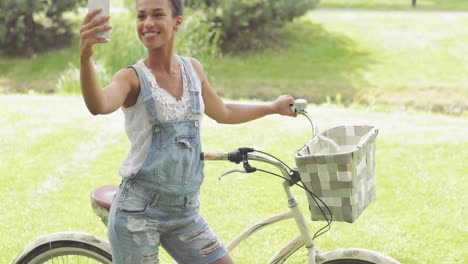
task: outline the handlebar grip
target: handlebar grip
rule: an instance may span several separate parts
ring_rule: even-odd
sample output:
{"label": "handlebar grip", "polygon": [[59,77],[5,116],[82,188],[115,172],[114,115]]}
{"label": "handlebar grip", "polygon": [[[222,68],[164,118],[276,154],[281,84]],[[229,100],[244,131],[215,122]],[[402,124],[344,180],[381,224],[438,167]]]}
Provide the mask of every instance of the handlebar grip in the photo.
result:
{"label": "handlebar grip", "polygon": [[252,152],[255,150],[253,148],[247,147],[243,147],[228,153],[224,152],[219,153],[215,152],[211,152],[201,153],[200,156],[201,160],[227,160],[234,163],[238,164],[243,161],[248,159],[246,158],[248,153]]}
{"label": "handlebar grip", "polygon": [[306,110],[307,106],[307,100],[303,99],[296,99],[294,103],[289,104],[291,111],[297,114],[297,113],[304,112]]}
{"label": "handlebar grip", "polygon": [[228,160],[229,154],[225,152],[202,152],[200,155],[200,159],[203,160]]}

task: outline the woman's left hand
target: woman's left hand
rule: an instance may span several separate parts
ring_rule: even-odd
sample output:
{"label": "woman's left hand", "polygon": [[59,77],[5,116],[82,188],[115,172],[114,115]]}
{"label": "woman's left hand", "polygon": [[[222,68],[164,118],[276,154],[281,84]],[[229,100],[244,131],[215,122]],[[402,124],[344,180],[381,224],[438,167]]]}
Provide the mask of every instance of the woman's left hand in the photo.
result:
{"label": "woman's left hand", "polygon": [[275,109],[275,112],[281,115],[292,116],[297,116],[297,114],[292,111],[291,107],[292,103],[293,105],[295,100],[291,95],[280,95],[273,104],[273,108]]}

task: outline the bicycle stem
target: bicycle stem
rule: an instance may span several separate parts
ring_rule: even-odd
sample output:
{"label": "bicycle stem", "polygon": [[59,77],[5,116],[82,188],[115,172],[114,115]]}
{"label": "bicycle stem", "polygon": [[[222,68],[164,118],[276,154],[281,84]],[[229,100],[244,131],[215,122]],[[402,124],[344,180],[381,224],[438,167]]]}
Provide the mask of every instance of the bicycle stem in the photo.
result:
{"label": "bicycle stem", "polygon": [[307,100],[303,99],[296,99],[294,103],[289,105],[291,109],[294,113],[299,114],[305,116],[309,121],[312,127],[312,140],[318,133],[318,126],[316,122],[314,121],[312,117],[306,110],[308,103],[307,105]]}
{"label": "bicycle stem", "polygon": [[318,133],[318,126],[317,124],[312,117],[308,112],[304,110],[301,110],[297,112],[297,113],[306,117],[309,121],[312,127],[312,140]]}

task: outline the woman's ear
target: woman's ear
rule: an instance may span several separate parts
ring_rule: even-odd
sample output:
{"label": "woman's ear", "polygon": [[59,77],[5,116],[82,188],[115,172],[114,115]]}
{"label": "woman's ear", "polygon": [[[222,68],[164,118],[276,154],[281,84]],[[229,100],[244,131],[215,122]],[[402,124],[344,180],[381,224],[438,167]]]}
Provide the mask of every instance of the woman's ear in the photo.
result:
{"label": "woman's ear", "polygon": [[176,21],[174,29],[176,31],[178,31],[180,27],[182,24],[183,18],[182,16],[178,16],[176,19]]}

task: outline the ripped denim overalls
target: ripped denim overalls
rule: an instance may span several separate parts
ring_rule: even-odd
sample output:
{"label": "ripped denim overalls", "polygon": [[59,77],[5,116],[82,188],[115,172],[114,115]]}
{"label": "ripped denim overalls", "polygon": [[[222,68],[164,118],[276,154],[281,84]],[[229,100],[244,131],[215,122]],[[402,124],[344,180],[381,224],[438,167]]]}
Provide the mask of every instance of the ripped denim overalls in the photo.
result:
{"label": "ripped denim overalls", "polygon": [[[192,120],[160,123],[153,96],[144,73],[137,66],[131,66],[136,71],[140,81],[141,91],[153,131],[151,148],[139,172],[129,178],[124,178],[113,202],[110,214],[108,228],[108,235],[111,242],[113,262],[119,264],[158,263],[159,244],[163,246],[168,253],[179,263],[210,263],[222,257],[226,254],[225,248],[205,221],[199,214],[199,191],[203,178],[203,162],[200,158],[201,151],[200,138],[200,125],[198,120]],[[192,111],[193,115],[200,115],[200,91],[195,90],[194,80],[190,73],[194,72],[189,60],[182,57],[177,57],[184,68],[191,97]]]}

